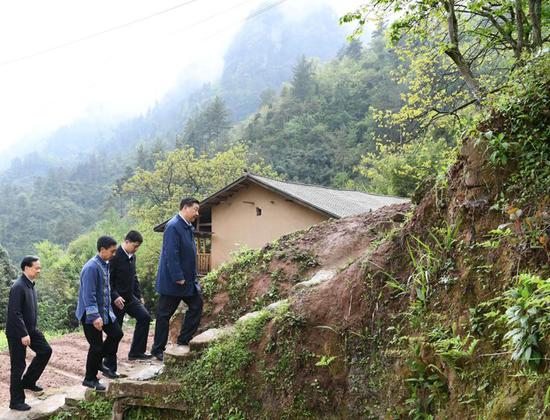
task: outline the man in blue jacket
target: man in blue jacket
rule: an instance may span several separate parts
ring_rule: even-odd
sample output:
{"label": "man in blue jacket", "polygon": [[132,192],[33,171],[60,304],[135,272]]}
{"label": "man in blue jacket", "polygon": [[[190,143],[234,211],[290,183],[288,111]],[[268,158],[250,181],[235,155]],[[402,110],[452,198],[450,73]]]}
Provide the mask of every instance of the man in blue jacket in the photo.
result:
{"label": "man in blue jacket", "polygon": [[[77,319],[82,323],[85,336],[89,344],[89,349],[87,357],[85,378],[82,385],[100,391],[105,391],[105,386],[98,381],[97,374],[100,369],[106,377],[117,378],[119,374],[102,365],[102,358],[107,357],[116,357],[116,352],[123,333],[111,306],[110,278],[108,263],[116,253],[116,241],[110,236],[101,236],[97,242],[98,254],[86,262],[80,274],[80,284],[76,314]],[[103,331],[107,337],[103,342]]]}
{"label": "man in blue jacket", "polygon": [[180,201],[180,212],[166,223],[156,282],[156,290],[160,294],[157,306],[154,342],[151,352],[157,359],[163,360],[163,354],[168,340],[169,326],[169,321],[182,300],[187,304],[188,308],[177,342],[180,345],[187,345],[198,328],[202,313],[203,304],[200,286],[197,281],[196,258],[197,253],[192,224],[199,215],[199,202],[191,197],[186,197]]}

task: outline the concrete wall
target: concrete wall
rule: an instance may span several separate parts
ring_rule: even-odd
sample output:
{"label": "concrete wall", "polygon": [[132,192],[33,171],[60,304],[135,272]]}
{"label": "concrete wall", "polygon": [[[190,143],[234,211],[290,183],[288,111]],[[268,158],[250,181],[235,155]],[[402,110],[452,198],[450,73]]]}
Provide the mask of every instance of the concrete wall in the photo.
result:
{"label": "concrete wall", "polygon": [[[212,207],[212,268],[216,267],[230,258],[230,253],[240,249],[243,245],[252,248],[259,248],[285,234],[306,228],[327,219],[327,217],[301,205],[288,201],[282,196],[254,184],[251,184],[236,193],[225,201]],[[261,215],[257,216],[257,208],[261,208]]]}

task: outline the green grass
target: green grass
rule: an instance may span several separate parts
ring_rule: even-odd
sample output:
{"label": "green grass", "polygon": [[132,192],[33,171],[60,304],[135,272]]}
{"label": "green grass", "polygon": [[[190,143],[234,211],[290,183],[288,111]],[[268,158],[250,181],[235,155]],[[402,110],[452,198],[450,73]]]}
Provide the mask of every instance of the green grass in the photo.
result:
{"label": "green grass", "polygon": [[3,330],[0,330],[0,351],[4,351],[7,350],[8,347],[7,338]]}
{"label": "green grass", "polygon": [[[62,336],[70,333],[74,331],[45,331],[47,332],[43,332],[47,341],[52,341],[50,340],[56,339]],[[7,338],[3,330],[0,330],[0,351],[7,351],[8,349],[8,345]]]}

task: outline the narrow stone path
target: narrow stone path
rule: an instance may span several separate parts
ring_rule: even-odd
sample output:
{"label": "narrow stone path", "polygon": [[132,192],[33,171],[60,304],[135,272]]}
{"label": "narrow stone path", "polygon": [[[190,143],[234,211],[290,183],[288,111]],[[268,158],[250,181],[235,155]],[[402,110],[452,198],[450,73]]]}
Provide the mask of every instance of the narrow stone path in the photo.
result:
{"label": "narrow stone path", "polygon": [[[83,400],[86,388],[81,385],[85,371],[85,367],[88,345],[82,332],[74,332],[49,342],[53,350],[52,357],[42,376],[38,382],[45,390],[42,396],[26,390],[26,402],[33,408],[27,412],[17,412],[8,408],[9,402],[10,361],[8,352],[0,352],[0,420],[9,419],[34,419],[42,417],[47,413],[52,413],[60,407],[64,405],[66,400]],[[119,347],[119,374],[139,380],[149,379],[161,370],[162,364],[154,359],[147,361],[128,361],[127,356],[130,346],[133,332],[132,328],[124,328],[124,336]],[[98,377],[102,383],[107,384],[111,381],[100,373]],[[29,349],[27,353],[27,365],[35,354]],[[148,350],[153,340],[153,332],[151,328],[148,344]]]}
{"label": "narrow stone path", "polygon": [[[0,353],[0,406],[7,407],[0,410],[0,420],[9,419],[33,419],[46,418],[67,404],[75,404],[86,398],[86,388],[81,385],[85,369],[87,343],[82,333],[76,332],[50,342],[53,349],[53,355],[39,383],[46,389],[40,397],[30,392],[27,395],[27,402],[33,408],[27,412],[16,412],[7,408],[9,397],[9,355],[5,352]],[[127,358],[133,331],[126,327],[124,337],[119,347],[119,372],[123,378],[113,381],[100,376],[100,380],[107,385],[107,395],[114,399],[113,419],[122,420],[125,407],[129,404],[151,405],[163,408],[164,404],[147,397],[153,395],[168,395],[177,391],[180,385],[175,382],[161,382],[153,380],[164,368],[164,364],[154,359],[147,361],[128,361]],[[235,332],[235,325],[229,325],[219,328],[211,328],[193,338],[188,346],[167,345],[164,361],[168,369],[173,366],[198,357],[210,345],[222,338]],[[294,294],[303,293],[324,283],[331,279],[338,273],[334,269],[321,269],[309,279],[294,286]],[[243,315],[236,324],[261,316],[261,310]],[[273,312],[289,301],[285,299],[268,305],[264,309]],[[149,348],[154,338],[151,330],[149,338]],[[29,350],[28,362],[33,354]],[[179,408],[170,403],[171,408]]]}

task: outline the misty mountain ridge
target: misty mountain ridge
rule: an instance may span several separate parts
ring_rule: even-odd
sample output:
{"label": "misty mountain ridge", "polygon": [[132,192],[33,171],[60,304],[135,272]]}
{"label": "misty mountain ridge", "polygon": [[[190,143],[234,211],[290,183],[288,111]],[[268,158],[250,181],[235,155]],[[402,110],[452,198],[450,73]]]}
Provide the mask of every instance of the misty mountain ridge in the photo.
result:
{"label": "misty mountain ridge", "polygon": [[[288,19],[280,8],[275,7],[262,14],[253,13],[237,33],[224,56],[224,66],[220,80],[204,84],[184,79],[144,114],[124,120],[118,119],[82,118],[61,127],[44,139],[33,140],[35,145],[25,147],[34,151],[11,160],[11,166],[5,171],[2,178],[17,181],[47,174],[49,169],[64,167],[75,167],[78,163],[86,160],[93,153],[128,156],[128,148],[133,149],[138,143],[151,144],[160,139],[169,147],[175,144],[176,138],[182,132],[186,119],[194,112],[217,95],[223,98],[229,110],[232,122],[239,122],[255,111],[261,103],[261,92],[268,90],[278,90],[291,75],[293,66],[302,55],[326,61],[334,57],[345,42],[346,31],[338,23],[338,16],[329,5],[318,5],[308,15]],[[14,147],[7,153],[14,155]],[[262,10],[266,6],[259,6],[258,11]]]}

